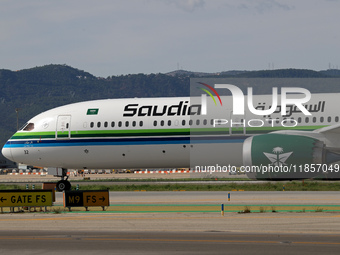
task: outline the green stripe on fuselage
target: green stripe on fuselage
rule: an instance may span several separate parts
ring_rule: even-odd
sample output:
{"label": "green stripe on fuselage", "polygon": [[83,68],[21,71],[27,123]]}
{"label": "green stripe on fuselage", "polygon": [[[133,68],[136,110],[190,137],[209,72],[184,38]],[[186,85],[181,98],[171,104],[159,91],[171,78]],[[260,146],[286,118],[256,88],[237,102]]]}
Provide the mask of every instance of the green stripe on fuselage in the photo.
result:
{"label": "green stripe on fuselage", "polygon": [[42,139],[51,138],[55,138],[55,132],[17,132],[10,138],[13,139]]}
{"label": "green stripe on fuselage", "polygon": [[[98,130],[76,131],[71,131],[71,138],[85,138],[108,137],[134,137],[157,136],[177,136],[200,135],[229,135],[229,127],[225,127],[223,128],[192,128],[164,129],[154,129],[122,130]],[[246,127],[246,134],[263,134],[275,131],[282,130],[291,130],[310,131],[321,128],[326,126],[313,126],[291,127],[278,127]],[[44,139],[55,138],[55,132],[19,132],[14,134],[11,139]],[[243,127],[232,128],[232,134],[243,134]]]}

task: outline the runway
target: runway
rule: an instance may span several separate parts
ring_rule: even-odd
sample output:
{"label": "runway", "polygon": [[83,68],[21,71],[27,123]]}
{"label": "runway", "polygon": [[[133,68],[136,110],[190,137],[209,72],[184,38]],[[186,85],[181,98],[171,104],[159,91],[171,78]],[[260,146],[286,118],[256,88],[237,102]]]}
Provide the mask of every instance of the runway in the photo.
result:
{"label": "runway", "polygon": [[[87,212],[51,213],[28,213],[0,214],[0,251],[7,254],[60,254],[61,252],[71,254],[115,254],[227,254],[249,253],[254,254],[285,254],[290,253],[309,254],[338,254],[340,246],[340,212],[280,212],[274,213],[270,212],[241,214],[233,212],[226,213],[223,217],[220,212],[131,212],[127,213],[115,212],[107,212],[101,213]],[[111,206],[122,204],[130,206],[137,205],[173,205],[177,204],[188,205],[216,204],[218,200],[227,202],[226,192],[110,192]],[[278,204],[320,203],[326,205],[339,204],[339,192],[288,192],[232,192],[231,203],[271,203]],[[57,199],[59,204],[61,193],[57,193]]]}
{"label": "runway", "polygon": [[238,254],[242,253],[259,254],[337,254],[340,247],[340,213],[328,213],[298,214],[294,213],[260,214],[229,214],[223,217],[215,213],[200,213],[196,214],[184,213],[154,213],[152,214],[32,214],[0,215],[0,251],[5,254],[60,254],[61,252],[71,254],[176,254]]}
{"label": "runway", "polygon": [[143,255],[150,254],[245,254],[247,253],[254,254],[337,254],[340,245],[338,236],[306,235],[271,235],[265,234],[255,235],[244,233],[233,234],[227,233],[218,233],[208,232],[204,233],[190,232],[183,233],[165,232],[149,232],[145,233],[127,232],[123,234],[120,232],[112,232],[108,234],[103,234],[99,232],[85,233],[70,232],[68,233],[56,233],[49,231],[41,233],[21,233],[13,232],[0,235],[0,240],[1,246],[0,251],[4,254],[59,254],[63,253],[72,254],[139,254]]}

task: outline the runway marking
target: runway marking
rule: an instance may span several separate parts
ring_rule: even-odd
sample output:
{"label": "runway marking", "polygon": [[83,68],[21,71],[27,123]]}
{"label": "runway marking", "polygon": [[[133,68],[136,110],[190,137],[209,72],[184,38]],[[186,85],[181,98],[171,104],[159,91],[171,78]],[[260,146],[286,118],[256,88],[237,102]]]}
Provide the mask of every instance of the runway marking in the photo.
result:
{"label": "runway marking", "polygon": [[22,237],[18,236],[20,237],[0,237],[0,240],[70,240],[74,238],[66,238],[50,237]]}
{"label": "runway marking", "polygon": [[[219,215],[212,215],[209,213],[206,217],[200,216],[192,216],[190,215],[184,216],[164,217],[154,216],[156,215],[148,216],[151,214],[147,212],[146,217],[130,217],[131,214],[122,217],[122,215],[110,215],[106,214],[104,218],[103,215],[81,215],[83,216],[75,215],[72,217],[62,215],[54,217],[42,218],[34,218],[18,219],[16,218],[0,219],[0,223],[2,221],[63,221],[76,220],[78,221],[91,219],[101,220],[105,220],[109,219],[114,220],[153,220],[157,219],[166,220],[175,220],[198,219],[205,219],[209,216],[209,219],[219,220],[240,219],[264,219],[289,219],[296,218],[294,219],[304,218],[319,218],[324,219],[335,218],[339,218],[340,216],[339,214],[335,215],[315,215],[319,213],[316,213],[312,215],[306,213],[299,215],[281,215],[269,216],[268,213],[261,213],[261,216],[257,213],[243,214],[232,215],[228,215],[228,217],[222,217]],[[140,213],[137,214],[140,215]]]}
{"label": "runway marking", "polygon": [[[106,208],[106,211],[102,211],[102,208],[96,207],[91,207],[89,211],[85,212],[85,209],[81,207],[73,208],[71,212],[64,211],[63,213],[71,214],[74,213],[99,213],[103,214],[126,213],[207,213],[212,212],[216,213],[220,212],[221,208],[221,204],[215,205],[217,204],[114,204]],[[332,204],[331,205],[305,204],[290,204],[286,205],[278,204],[234,204],[224,203],[224,212],[242,212],[246,206],[251,209],[252,212],[270,212],[274,210],[277,212],[308,212],[312,211],[323,212],[340,212],[340,205],[336,205]]]}
{"label": "runway marking", "polygon": [[[270,244],[278,244],[285,245],[285,244],[289,245],[293,244],[302,245],[340,245],[340,242],[336,242],[302,241],[290,241],[286,243],[283,241],[253,240],[218,240],[196,239],[182,239],[160,238],[129,238],[101,237],[84,237],[80,236],[60,237],[46,237],[34,236],[30,237],[24,236],[17,236],[13,237],[10,236],[6,237],[0,237],[0,240],[34,240],[38,241],[45,240],[53,240],[57,241],[64,240],[73,240],[78,239],[76,240],[95,241],[125,241],[130,242],[128,241],[139,242],[193,242],[216,243],[247,243]],[[287,238],[287,236],[283,236],[283,238]],[[245,236],[250,236],[249,234]]]}
{"label": "runway marking", "polygon": [[93,241],[98,241],[96,240],[103,241],[132,241],[151,242],[197,242],[216,243],[269,243],[273,244],[279,243],[281,242],[275,241],[254,241],[234,240],[208,240],[196,239],[198,240],[192,239],[151,239],[145,238],[147,239],[133,238],[84,238],[84,240]]}
{"label": "runway marking", "polygon": [[[281,241],[261,241],[257,240],[253,241],[249,240],[207,240],[197,239],[199,240],[191,239],[186,239],[188,240],[182,239],[149,239],[129,238],[83,238],[84,240],[93,241],[98,241],[96,240],[105,241],[139,241],[146,242],[144,241],[153,242],[195,242],[216,243],[253,243],[274,244],[285,244]],[[340,245],[340,242],[297,242],[293,241],[288,243],[289,244],[306,244],[331,245]]]}

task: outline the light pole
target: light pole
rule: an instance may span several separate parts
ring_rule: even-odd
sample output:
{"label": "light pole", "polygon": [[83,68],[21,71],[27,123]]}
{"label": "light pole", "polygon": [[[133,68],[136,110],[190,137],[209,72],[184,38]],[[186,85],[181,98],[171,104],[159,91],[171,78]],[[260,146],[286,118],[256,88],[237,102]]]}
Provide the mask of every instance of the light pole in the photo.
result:
{"label": "light pole", "polygon": [[18,118],[20,108],[15,108],[16,113],[17,117],[17,131],[19,129],[19,125]]}

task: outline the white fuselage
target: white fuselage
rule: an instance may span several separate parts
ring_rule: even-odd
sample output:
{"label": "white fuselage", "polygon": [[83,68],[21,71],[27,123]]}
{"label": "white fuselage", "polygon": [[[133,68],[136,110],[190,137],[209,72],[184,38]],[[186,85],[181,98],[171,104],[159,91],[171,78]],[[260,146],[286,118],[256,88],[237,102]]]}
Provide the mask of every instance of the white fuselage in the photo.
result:
{"label": "white fuselage", "polygon": [[[231,97],[222,97],[223,106],[214,104],[213,100],[208,100],[208,113],[203,116],[202,111],[201,98],[152,98],[112,99],[91,101],[72,104],[52,109],[38,115],[33,118],[7,142],[2,151],[7,158],[17,162],[36,166],[80,169],[145,168],[158,168],[191,167],[198,165],[227,165],[240,166],[242,162],[242,149],[243,143],[246,138],[255,134],[267,133],[279,130],[312,130],[339,123],[337,112],[339,105],[339,94],[313,94],[312,98],[306,107],[313,115],[307,116],[293,107],[288,107],[286,116],[282,116],[279,110],[269,116],[260,116],[252,114],[246,109],[245,116],[233,115]],[[254,96],[254,105],[261,109],[268,108],[271,102],[271,95]]]}

